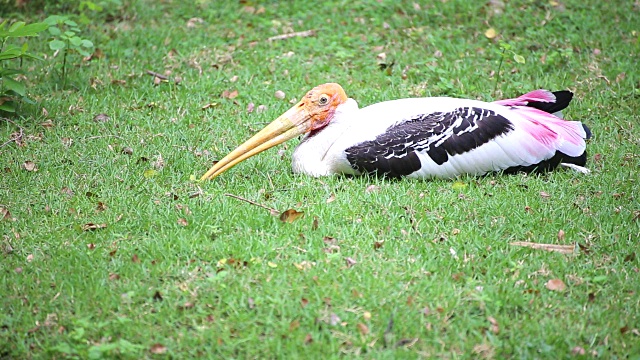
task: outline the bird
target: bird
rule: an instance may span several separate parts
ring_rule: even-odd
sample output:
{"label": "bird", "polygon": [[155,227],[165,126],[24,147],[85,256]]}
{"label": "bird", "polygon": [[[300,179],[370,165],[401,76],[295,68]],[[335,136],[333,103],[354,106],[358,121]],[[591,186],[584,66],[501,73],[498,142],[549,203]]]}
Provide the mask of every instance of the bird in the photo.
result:
{"label": "bird", "polygon": [[292,154],[292,169],[294,173],[317,177],[333,175],[358,175],[369,174],[392,178],[440,178],[449,179],[464,175],[481,176],[491,173],[544,173],[555,169],[561,165],[585,173],[590,171],[585,167],[587,159],[586,140],[592,137],[590,129],[579,121],[564,120],[561,113],[573,99],[573,92],[566,90],[552,92],[541,88],[515,98],[488,102],[471,99],[444,97],[407,98],[385,101],[360,108],[355,100],[347,96],[343,88],[337,83],[326,83],[313,88],[296,104],[218,162],[202,176],[201,180],[213,179],[242,161],[283,142],[304,135]]}

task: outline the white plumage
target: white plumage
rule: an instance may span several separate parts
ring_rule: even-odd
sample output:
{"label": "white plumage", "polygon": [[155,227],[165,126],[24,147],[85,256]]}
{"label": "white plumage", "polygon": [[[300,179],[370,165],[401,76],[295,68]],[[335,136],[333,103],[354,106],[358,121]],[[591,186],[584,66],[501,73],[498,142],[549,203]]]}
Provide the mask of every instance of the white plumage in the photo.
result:
{"label": "white plumage", "polygon": [[324,84],[313,89],[296,105],[255,136],[219,162],[203,178],[212,178],[245,159],[300,134],[306,134],[293,153],[293,172],[316,176],[339,174],[358,175],[367,172],[396,177],[428,178],[432,177],[449,178],[462,174],[481,175],[494,171],[516,172],[521,171],[551,170],[564,161],[581,169],[586,160],[585,139],[589,137],[588,129],[579,122],[562,120],[554,115],[569,104],[572,94],[566,91],[554,93],[544,90],[536,90],[515,99],[503,100],[491,103],[474,100],[443,97],[401,99],[378,103],[360,109],[355,101],[347,97],[339,84]]}

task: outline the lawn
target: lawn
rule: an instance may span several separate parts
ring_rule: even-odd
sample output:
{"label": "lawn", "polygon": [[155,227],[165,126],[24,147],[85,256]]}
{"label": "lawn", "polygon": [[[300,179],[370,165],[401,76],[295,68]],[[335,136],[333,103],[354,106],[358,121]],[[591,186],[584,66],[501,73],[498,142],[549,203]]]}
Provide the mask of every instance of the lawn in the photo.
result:
{"label": "lawn", "polygon": [[[25,83],[34,104],[22,103],[16,115],[3,113],[0,122],[0,359],[80,358],[481,358],[485,359],[640,358],[640,184],[640,71],[640,6],[630,1],[385,1],[257,2],[249,1],[105,0],[103,11],[78,10],[77,2],[30,2],[22,9],[4,0],[0,18],[33,22],[57,13],[91,20],[80,24],[82,35],[96,45],[91,60],[69,53],[64,77],[61,70],[63,54],[50,51],[46,34],[27,40],[31,50],[45,59],[24,61]],[[425,181],[356,177],[313,178],[292,174],[289,161],[296,140],[246,161],[210,182],[197,180],[212,164],[280,114],[315,85],[337,81],[361,106],[401,97],[450,96],[491,100],[516,96],[537,88],[570,89],[576,94],[564,117],[585,122],[595,134],[588,144],[590,175],[565,170],[542,175],[504,175]],[[292,209],[305,214],[287,222],[257,204],[280,211]],[[561,245],[560,252],[517,246],[515,242]],[[313,31],[281,39],[271,37],[309,30]]]}

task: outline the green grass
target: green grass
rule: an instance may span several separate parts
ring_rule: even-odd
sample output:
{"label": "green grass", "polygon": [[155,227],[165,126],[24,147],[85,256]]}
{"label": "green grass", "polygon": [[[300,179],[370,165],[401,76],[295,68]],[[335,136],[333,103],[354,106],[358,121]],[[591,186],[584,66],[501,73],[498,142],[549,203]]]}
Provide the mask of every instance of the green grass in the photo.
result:
{"label": "green grass", "polygon": [[[638,272],[640,131],[639,10],[632,2],[564,1],[556,8],[549,2],[509,1],[499,16],[481,2],[453,1],[424,2],[417,10],[412,2],[366,1],[285,2],[243,5],[236,1],[140,1],[126,2],[84,28],[83,36],[92,40],[106,56],[88,63],[72,57],[65,88],[60,88],[60,57],[52,58],[44,37],[29,40],[32,49],[48,55],[44,62],[28,62],[27,83],[36,105],[25,104],[13,121],[23,127],[23,147],[13,142],[0,148],[0,204],[11,213],[0,224],[0,358],[354,358],[592,358],[638,358],[640,354],[640,276]],[[427,181],[332,177],[317,179],[291,174],[289,156],[296,142],[288,143],[284,157],[274,149],[250,159],[211,182],[194,182],[211,164],[285,110],[314,85],[338,81],[362,106],[399,97],[442,95],[485,99],[512,97],[537,88],[571,89],[576,95],[565,117],[584,121],[595,133],[588,145],[590,176],[561,171],[542,176],[494,176]],[[295,208],[306,216],[286,224],[263,209],[227,196],[226,192],[281,210]],[[574,256],[512,246],[514,241],[581,245]],[[507,53],[498,78],[501,48],[483,34],[491,26],[527,63],[518,65]],[[317,36],[268,42],[270,36],[315,28]],[[146,69],[183,79],[155,86]],[[0,143],[19,130],[14,124],[0,120]],[[549,291],[544,284],[558,278],[566,284],[566,291]],[[394,64],[390,73],[379,69],[378,53]],[[46,15],[30,12],[3,16],[39,20]],[[267,105],[267,111],[247,113],[248,103]],[[220,98],[224,89],[240,93],[236,99]],[[107,225],[99,230],[82,230],[88,223]],[[25,161],[35,162],[38,171],[25,171]],[[104,123],[92,120],[102,112],[111,118]],[[275,99],[275,90],[286,91],[286,100]],[[200,17],[204,22],[186,27],[192,17]],[[260,11],[254,15],[243,8],[249,5]],[[153,166],[161,155],[165,167]],[[41,126],[50,119],[54,127]]]}

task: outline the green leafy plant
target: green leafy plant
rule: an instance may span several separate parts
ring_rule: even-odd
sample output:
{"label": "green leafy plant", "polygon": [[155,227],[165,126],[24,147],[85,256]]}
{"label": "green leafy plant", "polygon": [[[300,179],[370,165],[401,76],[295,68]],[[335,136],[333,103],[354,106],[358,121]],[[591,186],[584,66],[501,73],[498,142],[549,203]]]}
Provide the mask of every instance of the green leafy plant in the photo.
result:
{"label": "green leafy plant", "polygon": [[63,82],[66,80],[66,68],[69,54],[75,53],[84,56],[89,56],[94,47],[93,42],[87,39],[83,38],[79,35],[81,31],[78,24],[67,16],[61,15],[51,15],[44,22],[49,25],[48,31],[51,36],[49,42],[49,46],[51,50],[62,52],[62,63],[61,67]]}
{"label": "green leafy plant", "polygon": [[78,6],[79,16],[78,22],[82,24],[89,24],[98,14],[102,14],[108,18],[114,16],[117,8],[118,9],[122,7],[122,1],[118,0],[81,0]]}
{"label": "green leafy plant", "polygon": [[[15,78],[15,76],[22,73],[21,67],[23,59],[27,58],[40,59],[40,58],[28,52],[28,43],[25,42],[21,45],[8,45],[7,42],[10,38],[17,38],[38,36],[38,34],[48,28],[47,23],[39,23],[27,24],[21,21],[15,22],[7,29],[8,19],[0,24],[0,111],[11,112],[16,112],[15,103],[17,99],[29,100],[26,96],[26,86]],[[18,67],[13,66],[17,60],[19,63]]]}
{"label": "green leafy plant", "polygon": [[526,64],[525,58],[517,53],[513,50],[511,45],[505,42],[501,41],[499,42],[500,54],[500,60],[497,72],[496,81],[494,89],[494,94],[498,85],[498,81],[500,77],[500,73],[502,65],[505,59],[506,58],[511,55],[514,61],[519,64]]}

